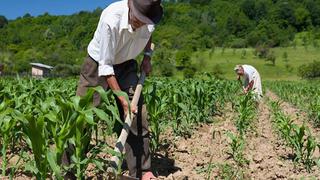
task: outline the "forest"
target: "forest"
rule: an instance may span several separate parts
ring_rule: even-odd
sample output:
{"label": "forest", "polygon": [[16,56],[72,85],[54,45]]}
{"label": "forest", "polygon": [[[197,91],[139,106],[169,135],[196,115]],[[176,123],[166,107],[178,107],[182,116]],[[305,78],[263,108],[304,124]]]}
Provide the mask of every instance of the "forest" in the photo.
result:
{"label": "forest", "polygon": [[[153,37],[157,50],[153,58],[154,74],[162,76],[172,76],[176,70],[191,71],[196,71],[190,60],[192,53],[215,48],[215,47],[226,48],[287,47],[296,45],[295,35],[300,32],[308,32],[308,37],[303,37],[317,48],[320,37],[320,0],[199,0],[168,0],[163,2],[164,10],[164,16],[161,22],[156,28]],[[4,65],[5,73],[27,73],[30,68],[29,62],[38,62],[54,66],[54,72],[59,75],[77,75],[83,60],[86,55],[86,48],[92,37],[99,19],[103,6],[91,12],[82,11],[68,16],[55,16],[48,13],[35,17],[28,13],[14,20],[8,20],[5,16],[0,16],[0,63]]]}

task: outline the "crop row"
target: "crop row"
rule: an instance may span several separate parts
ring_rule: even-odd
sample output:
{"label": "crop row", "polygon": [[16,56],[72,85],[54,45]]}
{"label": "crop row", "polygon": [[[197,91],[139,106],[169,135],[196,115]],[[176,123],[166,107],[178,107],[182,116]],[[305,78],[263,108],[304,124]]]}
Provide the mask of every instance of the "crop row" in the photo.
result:
{"label": "crop row", "polygon": [[[107,159],[101,158],[100,153],[123,156],[112,151],[112,145],[108,145],[103,139],[112,135],[115,122],[120,120],[115,100],[115,94],[111,91],[105,91],[100,87],[90,89],[84,97],[75,96],[76,83],[74,79],[51,79],[46,80],[24,79],[0,79],[0,142],[2,162],[2,176],[9,176],[13,179],[19,170],[40,179],[51,177],[62,179],[64,174],[72,168],[79,180],[85,178],[86,171],[89,164],[95,164],[95,171],[103,173],[109,165]],[[227,101],[233,98],[233,95],[237,88],[236,84],[232,82],[213,79],[207,77],[203,79],[175,80],[163,78],[157,78],[147,81],[144,88],[145,103],[148,109],[151,132],[152,151],[156,151],[161,144],[159,136],[169,127],[173,129],[174,135],[189,136],[196,125],[212,121],[212,115],[218,112],[219,108]],[[61,160],[65,149],[70,146],[74,147],[71,166],[61,166]],[[94,93],[100,93],[103,102],[97,107],[93,107],[92,100]],[[7,163],[16,156],[18,156],[14,163]]]}
{"label": "crop row", "polygon": [[286,145],[291,148],[294,156],[293,160],[296,164],[301,162],[309,172],[315,164],[319,162],[319,159],[315,159],[313,156],[315,151],[318,146],[319,149],[320,145],[316,138],[311,134],[310,130],[304,123],[301,125],[296,124],[291,120],[289,116],[285,115],[280,108],[280,102],[270,101],[270,106],[272,110],[273,118],[273,122],[276,129],[281,138],[284,140]]}
{"label": "crop row", "polygon": [[311,82],[286,82],[280,81],[278,82],[273,82],[268,84],[269,87],[279,96],[283,99],[289,102],[308,113],[308,116],[312,123],[313,122],[315,126],[320,126],[320,85],[319,81]]}

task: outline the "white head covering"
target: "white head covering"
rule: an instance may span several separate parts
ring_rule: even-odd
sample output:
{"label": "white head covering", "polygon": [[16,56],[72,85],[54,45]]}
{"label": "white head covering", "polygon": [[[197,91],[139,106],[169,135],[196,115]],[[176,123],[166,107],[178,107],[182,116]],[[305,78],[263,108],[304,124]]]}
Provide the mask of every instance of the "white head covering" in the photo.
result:
{"label": "white head covering", "polygon": [[241,69],[241,65],[236,65],[234,69],[235,72],[237,72]]}

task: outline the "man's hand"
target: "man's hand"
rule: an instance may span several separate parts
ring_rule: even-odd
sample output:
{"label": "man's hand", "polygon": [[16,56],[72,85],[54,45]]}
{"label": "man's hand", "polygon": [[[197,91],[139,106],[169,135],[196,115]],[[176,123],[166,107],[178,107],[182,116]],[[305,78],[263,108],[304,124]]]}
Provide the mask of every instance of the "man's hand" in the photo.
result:
{"label": "man's hand", "polygon": [[[127,115],[129,110],[129,105],[127,101],[124,96],[119,96],[118,99],[119,99],[124,111],[124,114]],[[131,112],[133,113],[137,113],[137,106],[132,106],[131,104]]]}
{"label": "man's hand", "polygon": [[150,57],[145,55],[141,64],[141,70],[145,72],[147,76],[148,75],[149,75],[152,70],[151,62],[151,58]]}
{"label": "man's hand", "polygon": [[[115,76],[113,75],[108,75],[107,77],[106,75],[106,79],[108,86],[112,89],[110,90],[117,91],[121,91],[121,90]],[[126,115],[128,114],[129,106],[129,105],[125,97],[123,96],[118,96],[118,98],[123,108],[125,116]],[[131,112],[133,113],[137,113],[137,107],[135,107],[131,106]]]}

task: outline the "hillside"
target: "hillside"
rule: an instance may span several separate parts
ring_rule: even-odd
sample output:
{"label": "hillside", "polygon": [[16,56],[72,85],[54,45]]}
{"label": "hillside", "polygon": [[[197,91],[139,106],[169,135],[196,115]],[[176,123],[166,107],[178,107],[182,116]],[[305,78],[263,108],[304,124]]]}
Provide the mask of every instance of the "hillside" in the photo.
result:
{"label": "hillside", "polygon": [[[289,58],[296,56],[289,53],[293,46],[308,46],[314,48],[318,47],[320,36],[320,0],[291,0],[285,1],[263,0],[243,0],[239,1],[229,0],[170,0],[163,3],[165,11],[164,17],[154,33],[154,40],[157,45],[157,50],[154,57],[154,75],[175,76],[182,74],[186,77],[193,76],[193,72],[203,72],[201,68],[192,66],[192,61],[197,53],[202,54],[205,63],[210,64],[203,69],[208,72],[214,72],[208,68],[218,64],[228,63],[228,59],[208,56],[206,52],[210,52],[214,49],[236,48],[235,52],[242,52],[241,48],[249,48],[253,50],[257,47],[275,48],[274,52],[279,52],[276,65],[279,62],[284,51],[288,51]],[[5,71],[9,73],[16,72],[20,73],[29,71],[29,63],[35,61],[55,66],[56,74],[74,75],[78,74],[79,68],[86,53],[86,48],[94,32],[102,10],[98,8],[92,12],[80,12],[70,16],[53,16],[47,13],[37,17],[33,17],[28,14],[11,21],[7,21],[4,16],[0,16],[0,63],[5,64]],[[285,79],[291,75],[296,76],[296,70],[286,73],[281,64],[272,69],[281,69],[281,76]],[[304,48],[296,48],[294,52],[300,54],[306,53]],[[313,54],[314,58],[307,58],[306,61],[320,60],[318,54]],[[295,64],[295,59],[289,62],[294,69],[302,63]],[[296,33],[305,32],[298,42]],[[290,48],[281,52],[277,49]],[[238,59],[240,63],[244,61]]]}
{"label": "hillside", "polygon": [[235,79],[236,75],[233,70],[236,64],[249,64],[254,66],[259,72],[263,80],[298,80],[302,78],[298,76],[298,70],[301,65],[311,63],[316,60],[319,61],[320,59],[320,53],[319,48],[310,47],[306,49],[302,46],[295,47],[281,47],[273,48],[272,51],[276,58],[275,65],[268,61],[261,59],[254,55],[255,49],[251,48],[239,49],[226,49],[218,48],[213,52],[210,50],[202,51],[194,53],[192,57],[192,62],[194,66],[198,67],[198,72],[209,72],[219,76],[223,78],[231,79]]}

